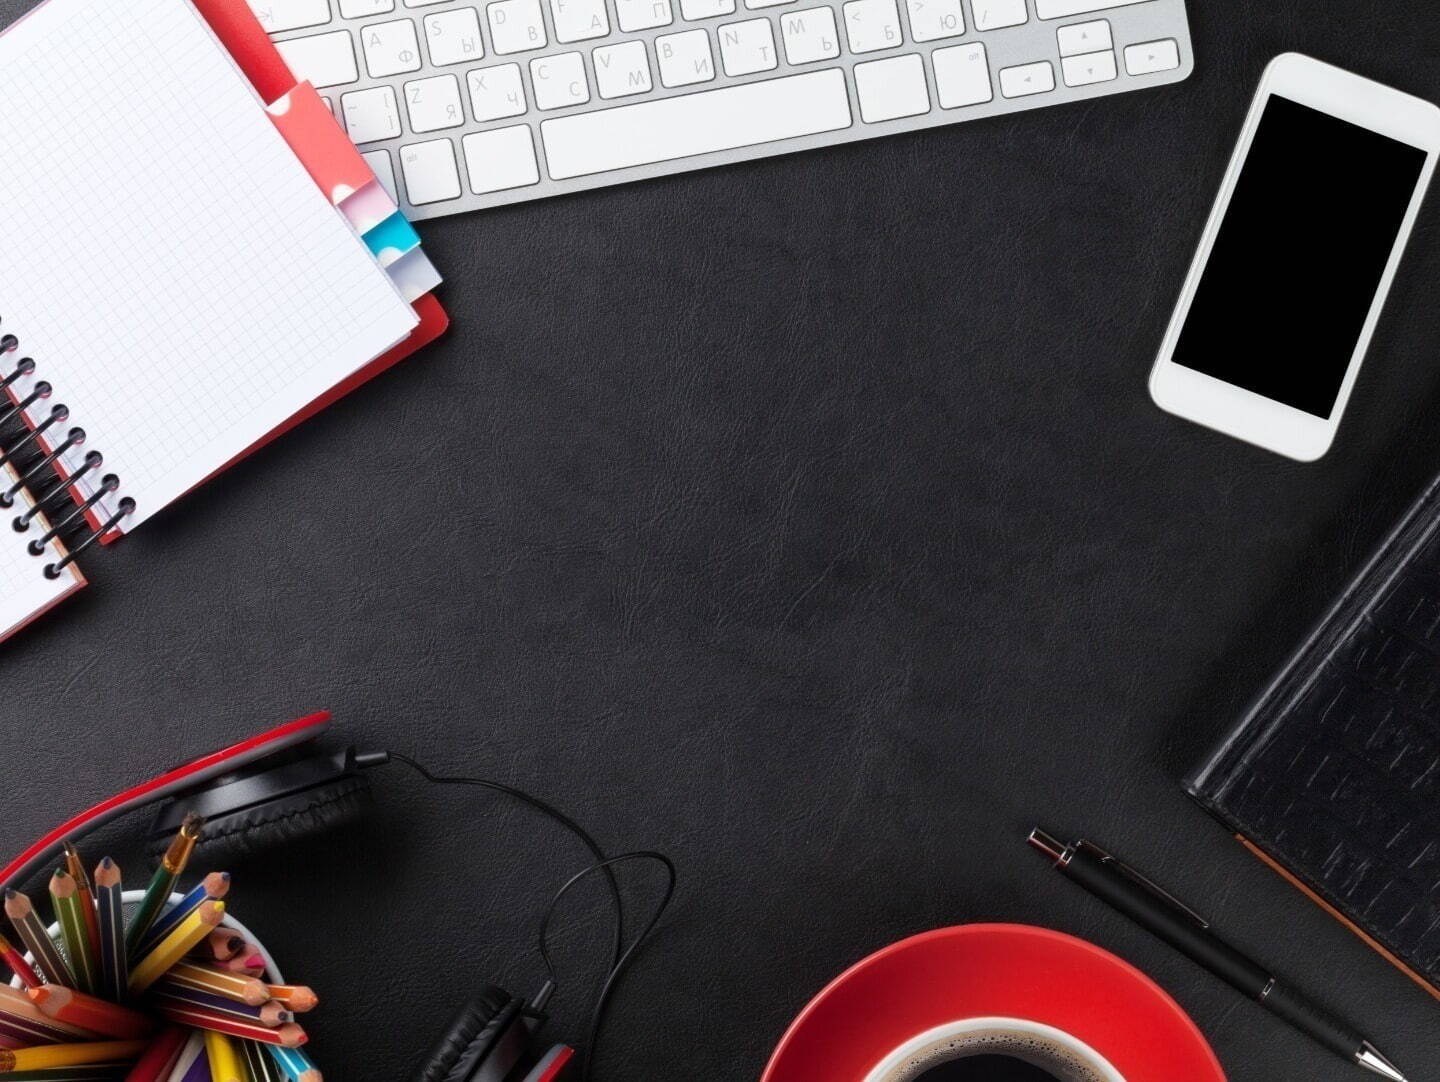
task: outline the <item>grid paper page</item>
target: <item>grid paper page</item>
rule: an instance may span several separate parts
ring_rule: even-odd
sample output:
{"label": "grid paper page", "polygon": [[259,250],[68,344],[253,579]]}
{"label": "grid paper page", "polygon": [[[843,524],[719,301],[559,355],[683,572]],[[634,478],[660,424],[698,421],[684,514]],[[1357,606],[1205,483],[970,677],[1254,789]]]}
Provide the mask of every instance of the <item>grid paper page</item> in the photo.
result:
{"label": "grid paper page", "polygon": [[[44,573],[45,566],[60,560],[65,552],[58,542],[52,542],[41,556],[30,555],[28,545],[48,532],[48,524],[41,515],[32,519],[23,533],[13,529],[14,522],[32,507],[28,492],[22,488],[13,506],[0,515],[0,641],[86,583],[72,563],[58,579],[47,579]],[[13,468],[7,463],[0,471],[0,490],[8,491],[18,479]]]}
{"label": "grid paper page", "polygon": [[38,368],[21,393],[38,381],[50,382],[55,394],[31,412],[35,420],[63,402],[122,485],[107,508],[126,495],[138,504],[121,529],[132,528],[198,483],[311,401],[406,337],[419,320],[275,131],[252,88],[188,0],[49,0],[0,38],[0,314]]}

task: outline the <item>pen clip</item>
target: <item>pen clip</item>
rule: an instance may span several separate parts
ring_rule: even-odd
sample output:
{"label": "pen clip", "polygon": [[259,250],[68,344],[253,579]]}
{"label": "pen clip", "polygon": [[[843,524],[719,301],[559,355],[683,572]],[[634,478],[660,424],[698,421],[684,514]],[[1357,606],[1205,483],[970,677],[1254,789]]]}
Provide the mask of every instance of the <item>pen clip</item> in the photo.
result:
{"label": "pen clip", "polygon": [[1153,881],[1123,861],[1091,842],[1083,840],[1077,843],[1077,848],[1088,851],[1092,856],[1109,865],[1129,879],[1190,919],[1202,929],[1210,928],[1209,922],[1198,913]]}

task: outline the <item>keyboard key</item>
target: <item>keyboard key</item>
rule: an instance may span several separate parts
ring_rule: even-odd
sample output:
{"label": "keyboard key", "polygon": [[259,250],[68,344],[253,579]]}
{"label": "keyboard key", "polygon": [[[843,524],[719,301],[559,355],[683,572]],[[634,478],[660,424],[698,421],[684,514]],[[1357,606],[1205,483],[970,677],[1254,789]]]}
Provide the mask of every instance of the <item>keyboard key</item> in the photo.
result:
{"label": "keyboard key", "polygon": [[466,7],[424,16],[424,30],[432,63],[436,66],[445,66],[472,61],[484,55],[479,16],[476,8]]}
{"label": "keyboard key", "polygon": [[786,14],[781,17],[782,35],[788,64],[799,65],[837,57],[840,52],[833,8],[820,7]]}
{"label": "keyboard key", "polygon": [[467,135],[462,141],[472,190],[476,195],[536,184],[540,179],[531,129],[526,124]]}
{"label": "keyboard key", "polygon": [[1066,86],[1082,86],[1117,79],[1116,57],[1112,50],[1078,56],[1070,56],[1062,59],[1062,70]]}
{"label": "keyboard key", "polygon": [[1057,32],[1059,50],[1062,57],[1081,55],[1099,51],[1107,51],[1113,48],[1110,23],[1104,19],[1090,22],[1061,27]]}
{"label": "keyboard key", "polygon": [[541,13],[539,0],[498,0],[487,7],[487,17],[490,24],[492,43],[496,53],[505,54],[519,52],[544,47],[548,42]]}
{"label": "keyboard key", "polygon": [[402,134],[397,98],[393,88],[384,86],[342,94],[340,99],[346,127],[352,141],[358,144],[395,137]]}
{"label": "keyboard key", "polygon": [[984,45],[976,43],[958,45],[935,50],[931,56],[935,77],[937,94],[941,107],[948,109],[987,103],[993,99],[993,93],[987,55]]}
{"label": "keyboard key", "polygon": [[298,80],[311,82],[317,89],[358,81],[359,74],[350,32],[342,31],[286,40],[275,44],[291,71]]}
{"label": "keyboard key", "polygon": [[604,0],[549,0],[555,36],[558,42],[567,43],[609,35],[610,28]]}
{"label": "keyboard key", "polygon": [[735,0],[680,0],[682,18],[689,20],[699,20],[733,14],[736,9]]}
{"label": "keyboard key", "polygon": [[453,142],[446,138],[401,147],[400,153],[401,165],[410,204],[417,206],[458,198],[462,190]]}
{"label": "keyboard key", "polygon": [[722,26],[719,31],[722,64],[727,76],[735,77],[773,69],[778,66],[778,61],[771,24],[766,17]]}
{"label": "keyboard key", "polygon": [[472,108],[477,120],[483,122],[521,115],[527,109],[519,64],[510,63],[476,70],[469,73],[467,79],[472,101]]}
{"label": "keyboard key", "polygon": [[590,98],[582,53],[570,52],[530,60],[531,79],[537,109],[548,110],[586,103]]}
{"label": "keyboard key", "polygon": [[366,26],[360,32],[366,59],[367,70],[373,79],[419,70],[422,64],[419,42],[414,22],[408,18],[396,21]]}
{"label": "keyboard key", "polygon": [[655,43],[662,85],[672,87],[713,80],[715,73],[708,34],[703,28],[676,34],[657,37]]}
{"label": "keyboard key", "polygon": [[857,64],[853,69],[861,118],[868,124],[927,113],[931,109],[921,56],[913,54]]}
{"label": "keyboard key", "polygon": [[447,0],[404,0],[405,7],[415,8],[435,5],[435,4],[447,2]]}
{"label": "keyboard key", "polygon": [[615,0],[618,21],[621,31],[629,33],[671,24],[674,19],[670,0]]}
{"label": "keyboard key", "polygon": [[850,0],[843,8],[847,38],[853,53],[865,53],[895,47],[901,43],[900,23],[895,0]]}
{"label": "keyboard key", "polygon": [[551,178],[561,179],[767,143],[848,128],[852,124],[844,72],[837,68],[824,70],[570,115],[541,122],[541,132]]}
{"label": "keyboard key", "polygon": [[1117,8],[1151,1],[1149,0],[1036,0],[1037,16],[1041,19],[1049,19],[1069,17],[1113,8]]}
{"label": "keyboard key", "polygon": [[463,125],[465,120],[459,81],[455,75],[447,74],[425,79],[406,82],[404,92],[412,130],[417,133],[425,133]]}
{"label": "keyboard key", "polygon": [[795,2],[795,0],[745,0],[745,6],[749,9],[760,9],[783,5]]}
{"label": "keyboard key", "polygon": [[960,0],[907,0],[907,7],[913,39],[917,42],[926,42],[962,35],[965,31],[965,24]]}
{"label": "keyboard key", "polygon": [[1007,98],[1013,98],[1048,92],[1055,89],[1054,69],[1047,60],[1034,63],[1014,66],[1001,69],[999,76],[1002,95]]}
{"label": "keyboard key", "polygon": [[611,99],[651,91],[652,81],[647,52],[644,42],[631,41],[616,45],[596,48],[592,54],[599,96],[603,99]]}
{"label": "keyboard key", "polygon": [[249,5],[264,29],[270,34],[327,24],[331,18],[330,0],[249,0]]}
{"label": "keyboard key", "polygon": [[1162,40],[1128,46],[1125,50],[1125,64],[1127,72],[1133,76],[1146,75],[1178,68],[1180,64],[1178,45],[1174,39]]}
{"label": "keyboard key", "polygon": [[393,201],[397,203],[400,201],[393,164],[390,154],[387,150],[382,149],[375,151],[363,153],[362,156],[370,166],[372,170]]}
{"label": "keyboard key", "polygon": [[1029,20],[1025,0],[973,0],[975,28],[981,31],[988,31],[1023,24]]}
{"label": "keyboard key", "polygon": [[393,11],[395,7],[395,0],[339,0],[340,15],[345,18],[366,18],[382,14],[387,14]]}

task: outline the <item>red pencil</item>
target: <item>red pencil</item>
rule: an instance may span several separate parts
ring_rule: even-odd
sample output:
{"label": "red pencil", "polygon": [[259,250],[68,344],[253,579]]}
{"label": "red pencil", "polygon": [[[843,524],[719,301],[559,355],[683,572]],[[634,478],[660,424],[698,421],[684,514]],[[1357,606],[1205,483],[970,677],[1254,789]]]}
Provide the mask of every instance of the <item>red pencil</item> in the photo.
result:
{"label": "red pencil", "polygon": [[304,1044],[309,1039],[302,1027],[292,1021],[274,1028],[243,1022],[227,1016],[217,1011],[167,1000],[155,999],[150,1002],[154,1010],[168,1021],[201,1029],[207,1029],[268,1044],[274,1044],[293,1048]]}
{"label": "red pencil", "polygon": [[23,955],[4,937],[0,935],[0,957],[5,963],[19,978],[28,989],[38,987],[43,983],[37,973],[25,959]]}
{"label": "red pencil", "polygon": [[28,991],[29,996],[43,1014],[48,1017],[98,1033],[104,1036],[127,1040],[145,1037],[153,1032],[154,1024],[149,1017],[131,1009],[67,988],[46,984]]}
{"label": "red pencil", "polygon": [[188,1031],[178,1026],[168,1026],[154,1038],[126,1077],[124,1082],[160,1082],[168,1077],[188,1037]]}

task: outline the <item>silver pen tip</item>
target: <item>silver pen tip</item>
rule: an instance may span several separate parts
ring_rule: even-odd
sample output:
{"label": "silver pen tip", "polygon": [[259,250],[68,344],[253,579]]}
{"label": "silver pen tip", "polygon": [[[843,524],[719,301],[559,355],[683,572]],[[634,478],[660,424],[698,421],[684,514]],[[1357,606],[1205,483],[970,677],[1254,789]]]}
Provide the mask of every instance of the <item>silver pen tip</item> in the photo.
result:
{"label": "silver pen tip", "polygon": [[1030,845],[1037,850],[1049,856],[1057,862],[1064,858],[1066,848],[1064,844],[1037,827],[1030,834],[1027,840]]}
{"label": "silver pen tip", "polygon": [[1363,1042],[1355,1058],[1359,1065],[1393,1082],[1407,1082],[1405,1076],[1367,1040]]}

